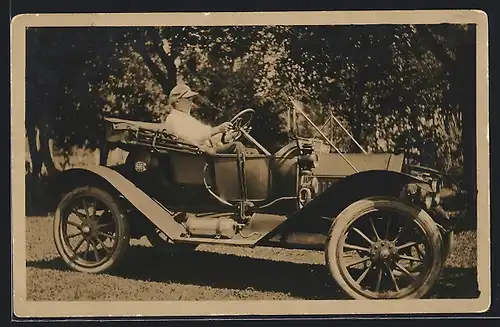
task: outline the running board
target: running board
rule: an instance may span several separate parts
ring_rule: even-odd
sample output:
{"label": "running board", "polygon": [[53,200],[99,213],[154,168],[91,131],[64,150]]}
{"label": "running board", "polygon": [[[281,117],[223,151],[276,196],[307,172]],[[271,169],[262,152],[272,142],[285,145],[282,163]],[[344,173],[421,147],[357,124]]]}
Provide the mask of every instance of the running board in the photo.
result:
{"label": "running board", "polygon": [[258,239],[246,239],[236,236],[230,239],[220,239],[205,237],[207,238],[199,237],[181,237],[174,240],[175,243],[185,243],[206,244],[213,244],[224,245],[224,244],[228,245],[237,246],[252,247],[256,243]]}
{"label": "running board", "polygon": [[252,247],[266,236],[273,230],[285,221],[287,218],[284,216],[256,213],[252,218],[248,225],[243,228],[240,232],[230,239],[224,238],[189,236],[181,236],[171,239],[176,243],[186,243],[209,244],[222,244]]}

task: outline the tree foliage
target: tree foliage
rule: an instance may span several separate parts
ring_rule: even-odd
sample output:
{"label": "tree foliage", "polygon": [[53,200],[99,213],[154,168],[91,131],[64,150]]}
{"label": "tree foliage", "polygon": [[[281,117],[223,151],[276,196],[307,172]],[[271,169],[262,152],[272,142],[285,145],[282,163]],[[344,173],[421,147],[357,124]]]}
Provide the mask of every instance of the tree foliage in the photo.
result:
{"label": "tree foliage", "polygon": [[[253,107],[257,113],[254,123],[253,136],[273,151],[289,141],[287,131],[288,110],[291,106],[288,95],[305,102],[308,114],[320,127],[332,112],[367,150],[376,152],[403,149],[412,161],[449,171],[463,166],[464,151],[472,151],[462,143],[465,118],[474,115],[474,31],[469,25],[437,25],[295,26],[138,27],[106,28],[45,28],[29,29],[27,36],[27,116],[26,127],[34,173],[39,174],[42,161],[49,171],[54,171],[48,148],[48,140],[53,139],[61,150],[78,144],[96,148],[102,139],[102,116],[112,116],[147,121],[160,121],[168,112],[166,98],[171,88],[178,82],[185,82],[200,92],[202,100],[199,117],[212,124],[228,118],[244,108]],[[336,125],[325,130],[343,150],[358,151],[356,147]],[[299,132],[312,137],[316,132],[299,118]]]}

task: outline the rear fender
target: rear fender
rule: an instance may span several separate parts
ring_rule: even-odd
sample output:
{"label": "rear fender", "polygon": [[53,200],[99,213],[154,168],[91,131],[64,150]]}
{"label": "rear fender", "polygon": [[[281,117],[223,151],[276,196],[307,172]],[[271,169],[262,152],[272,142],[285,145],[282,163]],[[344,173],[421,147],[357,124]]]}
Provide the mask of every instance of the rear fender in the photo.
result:
{"label": "rear fender", "polygon": [[293,233],[297,232],[318,233],[326,233],[334,219],[342,210],[355,201],[365,198],[375,196],[387,196],[399,198],[404,187],[410,183],[417,183],[426,188],[430,187],[427,182],[410,175],[394,171],[382,170],[371,170],[350,175],[334,184],[313,199],[302,208],[289,216],[285,222],[269,233],[265,239],[269,239],[280,233]]}
{"label": "rear fender", "polygon": [[186,230],[175,221],[170,213],[138,187],[117,171],[103,166],[86,166],[84,167],[72,168],[60,173],[55,184],[53,190],[59,194],[65,193],[72,188],[87,185],[100,186],[123,197],[127,203],[136,209],[171,239],[177,238]]}

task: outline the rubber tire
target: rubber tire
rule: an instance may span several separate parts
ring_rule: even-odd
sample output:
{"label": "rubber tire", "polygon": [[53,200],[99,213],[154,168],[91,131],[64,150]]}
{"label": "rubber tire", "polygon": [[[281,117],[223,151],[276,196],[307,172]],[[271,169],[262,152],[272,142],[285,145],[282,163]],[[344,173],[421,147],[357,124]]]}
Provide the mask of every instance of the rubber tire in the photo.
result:
{"label": "rubber tire", "polygon": [[[65,195],[61,201],[56,211],[53,227],[53,236],[57,250],[65,263],[71,268],[80,272],[97,274],[111,271],[117,268],[122,261],[130,245],[130,239],[129,224],[124,214],[122,207],[114,197],[109,193],[101,188],[85,186],[77,188]],[[100,201],[108,207],[113,215],[119,219],[116,219],[118,226],[120,238],[118,238],[115,250],[111,257],[101,265],[94,267],[83,267],[71,261],[70,258],[66,252],[61,233],[62,233],[61,227],[62,219],[61,214],[74,198],[81,195],[94,197]]]}
{"label": "rubber tire", "polygon": [[402,202],[394,198],[386,197],[373,197],[360,200],[351,204],[341,212],[333,222],[328,235],[325,253],[326,264],[332,277],[344,293],[351,298],[359,300],[368,299],[373,299],[364,296],[353,289],[349,285],[344,279],[341,273],[336,257],[338,244],[344,232],[345,227],[353,222],[357,214],[363,211],[375,208],[385,208],[396,209],[409,215],[418,221],[429,237],[432,249],[433,257],[431,271],[421,287],[407,296],[399,299],[416,299],[425,297],[438,281],[443,267],[443,241],[439,229],[429,214],[420,208]]}

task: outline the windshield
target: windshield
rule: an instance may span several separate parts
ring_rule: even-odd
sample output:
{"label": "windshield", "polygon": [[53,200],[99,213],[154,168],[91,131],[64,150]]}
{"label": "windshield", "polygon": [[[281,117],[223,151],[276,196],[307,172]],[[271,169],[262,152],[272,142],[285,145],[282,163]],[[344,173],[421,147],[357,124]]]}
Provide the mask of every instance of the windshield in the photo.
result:
{"label": "windshield", "polygon": [[[322,126],[318,126],[306,113],[306,108],[304,103],[291,97],[290,98],[292,105],[292,111],[291,109],[292,121],[289,125],[293,130],[297,138],[302,139],[307,139],[321,146],[325,149],[329,149],[325,152],[346,152],[341,150],[334,140],[334,132],[338,132],[340,128],[344,134],[341,138],[346,138],[343,136],[347,135],[360,149],[363,153],[367,153],[359,143],[354,138],[333,113],[332,111],[329,112],[328,119],[324,122]],[[298,128],[297,115],[299,115],[304,118],[305,122],[313,129],[313,135],[308,137],[300,134],[300,129]],[[335,122],[338,126],[334,125]],[[327,129],[329,126],[329,132]]]}

